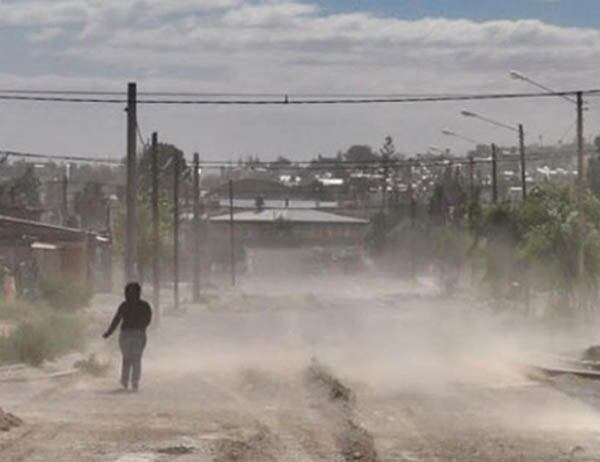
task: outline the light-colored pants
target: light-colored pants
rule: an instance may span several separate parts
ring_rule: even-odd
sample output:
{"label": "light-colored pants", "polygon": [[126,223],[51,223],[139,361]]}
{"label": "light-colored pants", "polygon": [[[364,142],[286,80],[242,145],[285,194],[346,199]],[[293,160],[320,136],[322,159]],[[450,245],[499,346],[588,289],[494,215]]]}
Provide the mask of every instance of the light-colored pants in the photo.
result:
{"label": "light-colored pants", "polygon": [[142,356],[146,343],[146,333],[142,330],[122,330],[119,339],[119,344],[122,355],[122,366],[121,383],[124,387],[128,387],[131,374],[131,382],[134,389],[138,386],[141,374],[141,362]]}

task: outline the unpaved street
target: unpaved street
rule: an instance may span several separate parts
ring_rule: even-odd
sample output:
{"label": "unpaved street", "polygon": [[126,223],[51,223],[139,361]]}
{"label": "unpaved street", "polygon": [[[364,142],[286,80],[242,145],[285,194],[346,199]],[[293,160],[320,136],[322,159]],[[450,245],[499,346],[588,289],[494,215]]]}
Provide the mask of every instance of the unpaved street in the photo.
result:
{"label": "unpaved street", "polygon": [[[540,332],[499,315],[493,315],[472,301],[445,299],[414,288],[399,289],[383,285],[342,284],[324,287],[316,283],[275,291],[257,285],[218,297],[201,306],[190,306],[186,314],[163,317],[160,330],[151,334],[140,393],[116,393],[116,365],[105,379],[82,376],[58,380],[0,384],[2,407],[24,419],[24,426],[0,435],[0,461],[218,461],[530,461],[600,460],[600,383],[567,377],[548,382],[530,380],[520,369],[530,351],[576,347],[571,334]],[[93,346],[103,357],[116,352],[114,346],[98,343]],[[576,342],[590,341],[581,333]],[[106,307],[107,320],[113,307]]]}

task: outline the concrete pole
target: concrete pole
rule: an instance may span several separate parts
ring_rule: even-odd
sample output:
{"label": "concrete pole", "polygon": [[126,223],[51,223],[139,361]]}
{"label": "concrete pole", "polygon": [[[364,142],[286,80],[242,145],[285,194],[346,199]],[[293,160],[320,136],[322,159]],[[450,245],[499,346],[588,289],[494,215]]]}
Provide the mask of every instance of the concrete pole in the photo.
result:
{"label": "concrete pole", "polygon": [[473,156],[469,154],[469,191],[470,201],[474,203],[475,197],[474,173],[475,167],[475,161]]}
{"label": "concrete pole", "polygon": [[179,310],[179,194],[180,172],[180,161],[179,156],[175,155],[173,162],[174,175],[173,192],[173,239],[174,251],[173,268],[174,288],[173,292],[174,300],[174,310]]}
{"label": "concrete pole", "polygon": [[[579,224],[583,234],[583,229],[585,225],[585,218],[583,215],[583,201],[585,189],[585,162],[583,126],[583,98],[582,93],[580,90],[577,94],[577,150],[578,172],[576,194],[577,192],[577,204],[579,212]],[[583,236],[581,236],[578,248],[578,267],[577,265],[579,279],[583,276],[585,269],[585,260]]]}
{"label": "concrete pole", "polygon": [[496,146],[493,142],[491,146],[492,152],[491,156],[492,158],[492,200],[495,205],[498,200],[497,174],[497,151]]}
{"label": "concrete pole", "polygon": [[200,230],[200,212],[200,186],[199,182],[200,168],[200,162],[199,153],[194,153],[193,192],[193,258],[193,299],[194,303],[198,303],[200,299],[200,258],[199,254],[200,250],[199,240]]}
{"label": "concrete pole", "polygon": [[160,221],[159,198],[159,173],[158,150],[158,135],[155,131],[152,135],[151,160],[152,190],[151,196],[152,208],[152,232],[153,252],[152,256],[153,276],[153,305],[155,313],[156,325],[160,323],[160,249],[161,245],[160,238],[160,230],[159,225]]}
{"label": "concrete pole", "polygon": [[519,146],[521,169],[522,196],[522,200],[525,201],[527,198],[526,172],[525,148],[524,133],[524,129],[522,124],[518,124],[519,136]]}
{"label": "concrete pole", "polygon": [[229,193],[230,231],[230,261],[231,283],[234,287],[236,283],[235,254],[235,245],[234,222],[234,211],[233,188],[233,181],[231,178],[229,181]]}
{"label": "concrete pole", "polygon": [[68,164],[65,164],[62,181],[62,209],[61,213],[62,217],[62,226],[68,226],[69,217],[68,200],[68,182],[69,168]]}
{"label": "concrete pole", "polygon": [[137,170],[136,147],[137,113],[136,106],[137,94],[136,83],[130,82],[128,86],[127,119],[127,179],[126,202],[126,238],[125,261],[125,275],[128,282],[137,280],[137,270],[136,266],[137,258],[137,230],[136,226],[137,218],[136,208],[137,196]]}

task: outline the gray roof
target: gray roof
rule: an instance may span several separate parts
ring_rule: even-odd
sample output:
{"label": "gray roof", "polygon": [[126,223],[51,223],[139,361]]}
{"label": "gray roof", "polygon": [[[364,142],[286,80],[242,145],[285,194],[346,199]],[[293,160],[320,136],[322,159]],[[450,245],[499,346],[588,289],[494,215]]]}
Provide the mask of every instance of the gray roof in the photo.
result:
{"label": "gray roof", "polygon": [[[234,213],[234,222],[273,222],[280,219],[285,221],[299,223],[320,223],[343,224],[368,224],[368,220],[345,216],[340,215],[313,209],[279,209],[275,210],[269,209],[265,209],[261,211],[246,211]],[[211,217],[209,221],[216,222],[228,222],[230,218],[229,214]]]}
{"label": "gray roof", "polygon": [[[265,199],[263,206],[265,208],[277,209],[278,208],[305,209],[313,209],[317,207],[322,208],[337,208],[338,206],[337,202],[329,201],[302,200],[294,199],[290,199],[286,208],[286,203],[284,199]],[[233,198],[233,204],[234,208],[247,208],[251,209],[256,208],[256,199],[243,199]],[[229,207],[229,199],[225,198],[219,199],[219,204],[223,207]]]}

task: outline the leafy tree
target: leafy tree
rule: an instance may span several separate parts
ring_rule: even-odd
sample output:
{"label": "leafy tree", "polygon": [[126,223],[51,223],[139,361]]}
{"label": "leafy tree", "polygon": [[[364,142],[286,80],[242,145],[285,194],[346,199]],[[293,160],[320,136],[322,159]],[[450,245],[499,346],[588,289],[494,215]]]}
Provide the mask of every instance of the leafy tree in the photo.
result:
{"label": "leafy tree", "polygon": [[98,229],[103,228],[106,222],[106,212],[108,203],[108,199],[103,190],[102,184],[95,182],[87,182],[84,187],[83,190],[76,194],[74,206],[76,213],[80,216],[82,228],[87,229],[93,228]]}
{"label": "leafy tree", "polygon": [[[562,306],[584,308],[597,299],[597,286],[600,273],[600,201],[590,193],[585,193],[582,202],[582,208],[578,207],[576,193],[573,188],[548,184],[543,188],[534,191],[518,212],[517,221],[521,240],[520,249],[529,260],[545,270],[544,286],[555,293],[557,303]],[[584,272],[579,271],[579,253],[583,251]]]}
{"label": "leafy tree", "polygon": [[595,155],[590,159],[587,172],[588,179],[588,183],[593,193],[598,197],[600,197],[600,136],[597,136],[594,140],[594,144],[596,151]]}
{"label": "leafy tree", "polygon": [[[170,262],[172,258],[173,218],[173,197],[174,159],[178,159],[182,175],[181,187],[183,196],[185,196],[185,188],[190,188],[190,170],[187,165],[182,151],[172,144],[159,143],[158,148],[159,182],[159,229],[160,245],[159,254],[164,262]],[[154,245],[152,237],[152,214],[151,203],[152,181],[152,151],[149,146],[143,152],[139,165],[139,185],[137,203],[137,254],[140,279],[143,280],[147,269],[151,266]],[[119,210],[116,216],[114,232],[116,250],[124,251],[125,246],[126,214],[124,204]]]}
{"label": "leafy tree", "polygon": [[15,206],[27,206],[34,207],[40,205],[40,181],[35,174],[33,165],[27,165],[22,175],[4,185],[2,189],[3,195],[2,201],[4,205]]}
{"label": "leafy tree", "polygon": [[381,157],[385,159],[390,159],[395,156],[396,152],[392,137],[390,136],[386,136],[384,143],[382,147],[379,152],[380,152]]}
{"label": "leafy tree", "polygon": [[[163,143],[158,143],[157,150],[158,154],[159,186],[160,190],[172,192],[173,188],[173,184],[175,159],[179,160],[179,167],[182,174],[182,187],[185,188],[189,185],[190,170],[186,162],[183,151],[171,144]],[[149,195],[152,188],[152,150],[151,146],[147,146],[144,150],[140,159],[138,168],[140,193]]]}
{"label": "leafy tree", "polygon": [[374,152],[370,146],[362,145],[352,145],[347,151],[344,156],[345,160],[350,162],[365,163],[379,161],[380,157]]}

